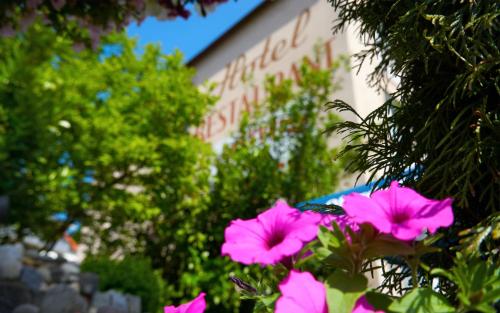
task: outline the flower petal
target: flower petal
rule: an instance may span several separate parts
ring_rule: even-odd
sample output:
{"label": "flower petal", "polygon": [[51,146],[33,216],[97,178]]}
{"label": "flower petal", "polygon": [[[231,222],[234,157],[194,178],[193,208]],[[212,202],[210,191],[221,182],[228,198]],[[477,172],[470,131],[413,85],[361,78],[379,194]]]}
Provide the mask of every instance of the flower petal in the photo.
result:
{"label": "flower petal", "polygon": [[[205,297],[205,293],[201,292],[193,301],[191,301],[185,312],[186,313],[202,313],[205,311],[206,307]],[[184,313],[184,312],[181,311],[181,313]]]}
{"label": "flower petal", "polygon": [[318,228],[322,218],[322,214],[315,212],[303,212],[291,207],[285,201],[277,201],[273,207],[257,216],[257,218],[249,220],[235,220],[225,229],[225,241],[222,247],[222,255],[228,255],[235,261],[245,264],[259,263],[265,265],[276,264],[286,257],[292,256],[298,252],[308,242],[316,238],[318,232]]}
{"label": "flower petal", "polygon": [[426,206],[418,213],[414,222],[414,225],[423,228],[427,228],[430,233],[434,233],[439,227],[447,227],[453,224],[454,219],[452,207],[452,201],[451,197],[441,201],[429,200]]}
{"label": "flower petal", "polygon": [[276,301],[275,313],[327,313],[326,292],[324,285],[316,280],[310,273],[306,272],[302,273],[295,270],[292,270],[287,278],[280,283],[279,288],[282,294],[282,296]]}
{"label": "flower petal", "polygon": [[400,240],[406,241],[413,240],[422,234],[423,230],[423,228],[418,227],[414,227],[412,221],[410,221],[400,224],[393,224],[392,227],[391,232],[394,237]]}
{"label": "flower petal", "polygon": [[369,198],[357,193],[353,193],[344,197],[344,201],[343,208],[347,215],[352,218],[353,221],[359,224],[365,223],[369,223],[371,224],[380,231],[384,233],[390,233],[391,229],[391,224],[389,220],[387,212],[388,208],[381,207],[386,203],[379,203]]}
{"label": "flower petal", "polygon": [[250,264],[255,263],[255,257],[259,255],[267,250],[266,243],[266,235],[260,223],[255,219],[245,221],[238,219],[231,222],[230,226],[227,227],[225,231],[225,242],[222,247],[222,255],[229,255],[232,260],[246,264]]}
{"label": "flower petal", "polygon": [[404,187],[400,187],[396,181],[393,181],[388,189],[378,191],[373,193],[370,198],[364,198],[360,195],[352,194],[345,197],[344,209],[349,216],[357,223],[370,223],[382,233],[392,234],[395,237],[401,240],[414,240],[426,229],[433,233],[440,227],[445,227],[450,226],[453,222],[453,214],[451,205],[452,199],[447,199],[440,201],[429,199],[419,194],[411,188]]}
{"label": "flower petal", "polygon": [[292,223],[300,218],[301,212],[298,210],[289,206],[286,202],[282,200],[278,200],[274,206],[258,215],[257,219],[261,224],[267,236],[271,236],[274,232],[283,230],[287,228],[287,225]]}
{"label": "flower petal", "polygon": [[372,194],[371,198],[385,208],[387,213],[393,216],[398,214],[402,214],[410,217],[417,213],[420,209],[426,205],[429,200],[410,188],[404,187],[400,187],[398,181],[393,181],[388,189],[375,192]]}
{"label": "flower petal", "polygon": [[196,298],[189,302],[184,304],[182,304],[178,307],[172,306],[168,306],[164,307],[164,313],[202,313],[204,312],[206,308],[205,293],[201,292]]}

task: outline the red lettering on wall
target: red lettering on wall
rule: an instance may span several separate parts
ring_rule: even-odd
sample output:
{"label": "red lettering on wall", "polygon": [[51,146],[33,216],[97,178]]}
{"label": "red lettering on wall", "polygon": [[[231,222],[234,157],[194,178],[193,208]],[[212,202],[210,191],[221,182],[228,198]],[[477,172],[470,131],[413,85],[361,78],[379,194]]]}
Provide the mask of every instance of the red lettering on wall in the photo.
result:
{"label": "red lettering on wall", "polygon": [[219,94],[219,96],[222,96],[223,92],[224,93],[226,85],[228,82],[230,78],[230,75],[232,63],[233,62],[229,63],[225,66],[225,71],[224,78],[221,83],[220,81],[218,84],[218,87],[220,87]]}
{"label": "red lettering on wall", "polygon": [[297,19],[292,38],[292,40],[291,44],[292,48],[296,48],[304,42],[306,38],[304,34],[304,31],[306,28],[310,18],[310,11],[311,10],[307,9],[301,13]]}
{"label": "red lettering on wall", "polygon": [[301,76],[299,67],[294,63],[292,63],[289,75],[289,78],[293,80],[293,81],[297,83],[300,82]]}
{"label": "red lettering on wall", "polygon": [[324,44],[326,60],[326,68],[331,68],[333,65],[333,51],[332,44],[334,39],[332,38],[331,38]]}
{"label": "red lettering on wall", "polygon": [[266,68],[269,64],[270,63],[266,63],[267,56],[269,52],[269,48],[271,39],[271,36],[269,36],[266,40],[264,45],[264,49],[260,57],[260,61],[259,68],[262,69]]}
{"label": "red lettering on wall", "polygon": [[220,126],[219,127],[215,132],[214,134],[216,134],[220,133],[224,131],[226,127],[227,121],[226,117],[223,110],[219,110],[221,111],[217,111],[217,120]]}
{"label": "red lettering on wall", "polygon": [[234,84],[238,82],[241,80],[241,76],[237,74],[240,72],[243,73],[245,68],[245,63],[246,59],[245,54],[242,54],[237,60],[235,65],[231,74],[230,80],[229,87],[232,91],[236,85]]}
{"label": "red lettering on wall", "polygon": [[279,41],[278,42],[274,47],[272,53],[271,59],[274,61],[278,61],[280,59],[285,55],[287,51],[286,47],[287,41],[284,39],[283,39]]}
{"label": "red lettering on wall", "polygon": [[259,97],[259,93],[258,86],[254,86],[253,89],[253,99],[249,99],[247,93],[243,94],[242,99],[243,110],[244,110],[249,113],[253,112],[252,107],[254,106],[258,103]]}
{"label": "red lettering on wall", "polygon": [[229,105],[230,105],[230,123],[232,126],[235,122],[236,110],[235,105],[236,107],[236,100],[232,100]]}
{"label": "red lettering on wall", "polygon": [[274,73],[275,81],[273,82],[278,85],[282,83],[285,77],[284,73],[281,71]]}

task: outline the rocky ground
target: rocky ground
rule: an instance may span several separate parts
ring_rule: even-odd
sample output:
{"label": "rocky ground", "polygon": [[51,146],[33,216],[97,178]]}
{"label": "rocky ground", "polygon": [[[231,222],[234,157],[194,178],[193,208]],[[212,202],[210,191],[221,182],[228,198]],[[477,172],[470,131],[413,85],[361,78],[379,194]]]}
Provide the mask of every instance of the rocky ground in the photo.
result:
{"label": "rocky ground", "polygon": [[10,245],[0,245],[0,313],[141,313],[141,299],[137,296],[126,294],[113,290],[99,291],[99,277],[95,273],[81,272],[78,264],[70,262],[60,257],[49,257],[40,255],[37,250],[29,249],[19,243]]}

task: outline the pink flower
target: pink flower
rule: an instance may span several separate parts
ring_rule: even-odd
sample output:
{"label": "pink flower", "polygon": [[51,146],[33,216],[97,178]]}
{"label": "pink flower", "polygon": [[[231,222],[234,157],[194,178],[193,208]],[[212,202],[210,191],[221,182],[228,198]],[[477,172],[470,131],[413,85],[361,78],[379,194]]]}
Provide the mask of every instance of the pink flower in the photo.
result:
{"label": "pink flower", "polygon": [[453,222],[452,199],[448,198],[441,201],[428,199],[422,196],[410,188],[403,187],[399,187],[398,182],[391,182],[390,189],[378,191],[373,193],[370,198],[354,193],[345,197],[343,209],[357,224],[366,223],[370,223],[382,233],[392,234],[396,238],[402,240],[413,240],[422,234],[426,228],[432,234],[440,227],[449,227]]}
{"label": "pink flower", "polygon": [[206,307],[206,303],[204,297],[205,297],[205,293],[201,292],[196,298],[189,302],[184,304],[182,304],[178,307],[172,306],[168,306],[164,307],[164,313],[202,313],[204,312]]}
{"label": "pink flower", "polygon": [[375,310],[368,302],[365,296],[361,296],[357,301],[352,311],[352,313],[384,313],[383,311],[379,310]]}
{"label": "pink flower", "polygon": [[222,247],[222,255],[228,255],[235,261],[245,264],[249,264],[258,263],[264,265],[276,264],[286,258],[294,255],[301,250],[306,243],[316,238],[318,230],[322,217],[320,213],[310,211],[302,212],[294,208],[288,206],[286,202],[282,201],[277,201],[273,207],[258,215],[256,219],[244,220],[237,219],[232,221],[225,231],[225,242]]}
{"label": "pink flower", "polygon": [[354,222],[352,218],[347,215],[346,215],[325,214],[323,216],[321,224],[331,230],[332,230],[332,222],[336,221],[336,223],[342,231],[348,226],[354,231],[358,231],[360,229],[359,228],[358,224]]}
{"label": "pink flower", "polygon": [[282,294],[277,300],[275,308],[275,313],[328,313],[328,309],[326,299],[326,291],[324,285],[316,280],[310,273],[306,272],[301,273],[295,270],[292,270],[287,278],[279,284],[279,288]]}

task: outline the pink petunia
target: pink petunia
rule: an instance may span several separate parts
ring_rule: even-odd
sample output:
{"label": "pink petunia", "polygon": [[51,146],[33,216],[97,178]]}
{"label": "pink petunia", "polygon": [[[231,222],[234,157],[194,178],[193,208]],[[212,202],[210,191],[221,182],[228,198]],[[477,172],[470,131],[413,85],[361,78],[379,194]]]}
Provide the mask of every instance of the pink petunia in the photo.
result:
{"label": "pink petunia", "polygon": [[206,303],[204,297],[205,297],[205,293],[201,292],[196,298],[189,302],[181,305],[177,307],[173,306],[168,306],[164,307],[164,313],[202,313],[204,312],[206,307]]}
{"label": "pink petunia", "polygon": [[359,229],[359,225],[354,222],[352,218],[346,215],[324,214],[322,219],[321,224],[331,230],[332,230],[332,222],[336,221],[336,223],[342,231],[348,226],[354,231],[358,231]]}
{"label": "pink petunia", "polygon": [[402,240],[413,240],[422,234],[426,228],[432,234],[440,227],[449,227],[453,222],[452,199],[448,198],[441,201],[428,199],[422,196],[415,191],[409,188],[401,187],[394,181],[387,190],[381,190],[373,193],[370,198],[354,193],[345,197],[343,209],[357,224],[366,223],[370,223],[382,233],[391,234],[396,238]]}
{"label": "pink petunia", "polygon": [[301,273],[295,270],[292,270],[287,278],[278,285],[282,295],[277,300],[275,308],[275,313],[328,313],[328,309],[326,299],[326,290],[323,284],[317,281],[310,273],[306,272]]}
{"label": "pink petunia", "polygon": [[277,201],[273,207],[258,215],[256,219],[245,220],[237,219],[232,221],[225,231],[225,242],[222,247],[222,255],[229,255],[232,260],[246,264],[252,264],[256,263],[264,265],[269,265],[278,263],[287,257],[291,257],[301,250],[305,244],[315,239],[317,235],[319,225],[323,217],[320,213],[309,211],[303,212],[291,207],[285,201]]}
{"label": "pink petunia", "polygon": [[352,311],[352,313],[384,313],[383,311],[379,310],[375,310],[372,305],[369,304],[365,296],[361,296],[357,301]]}

